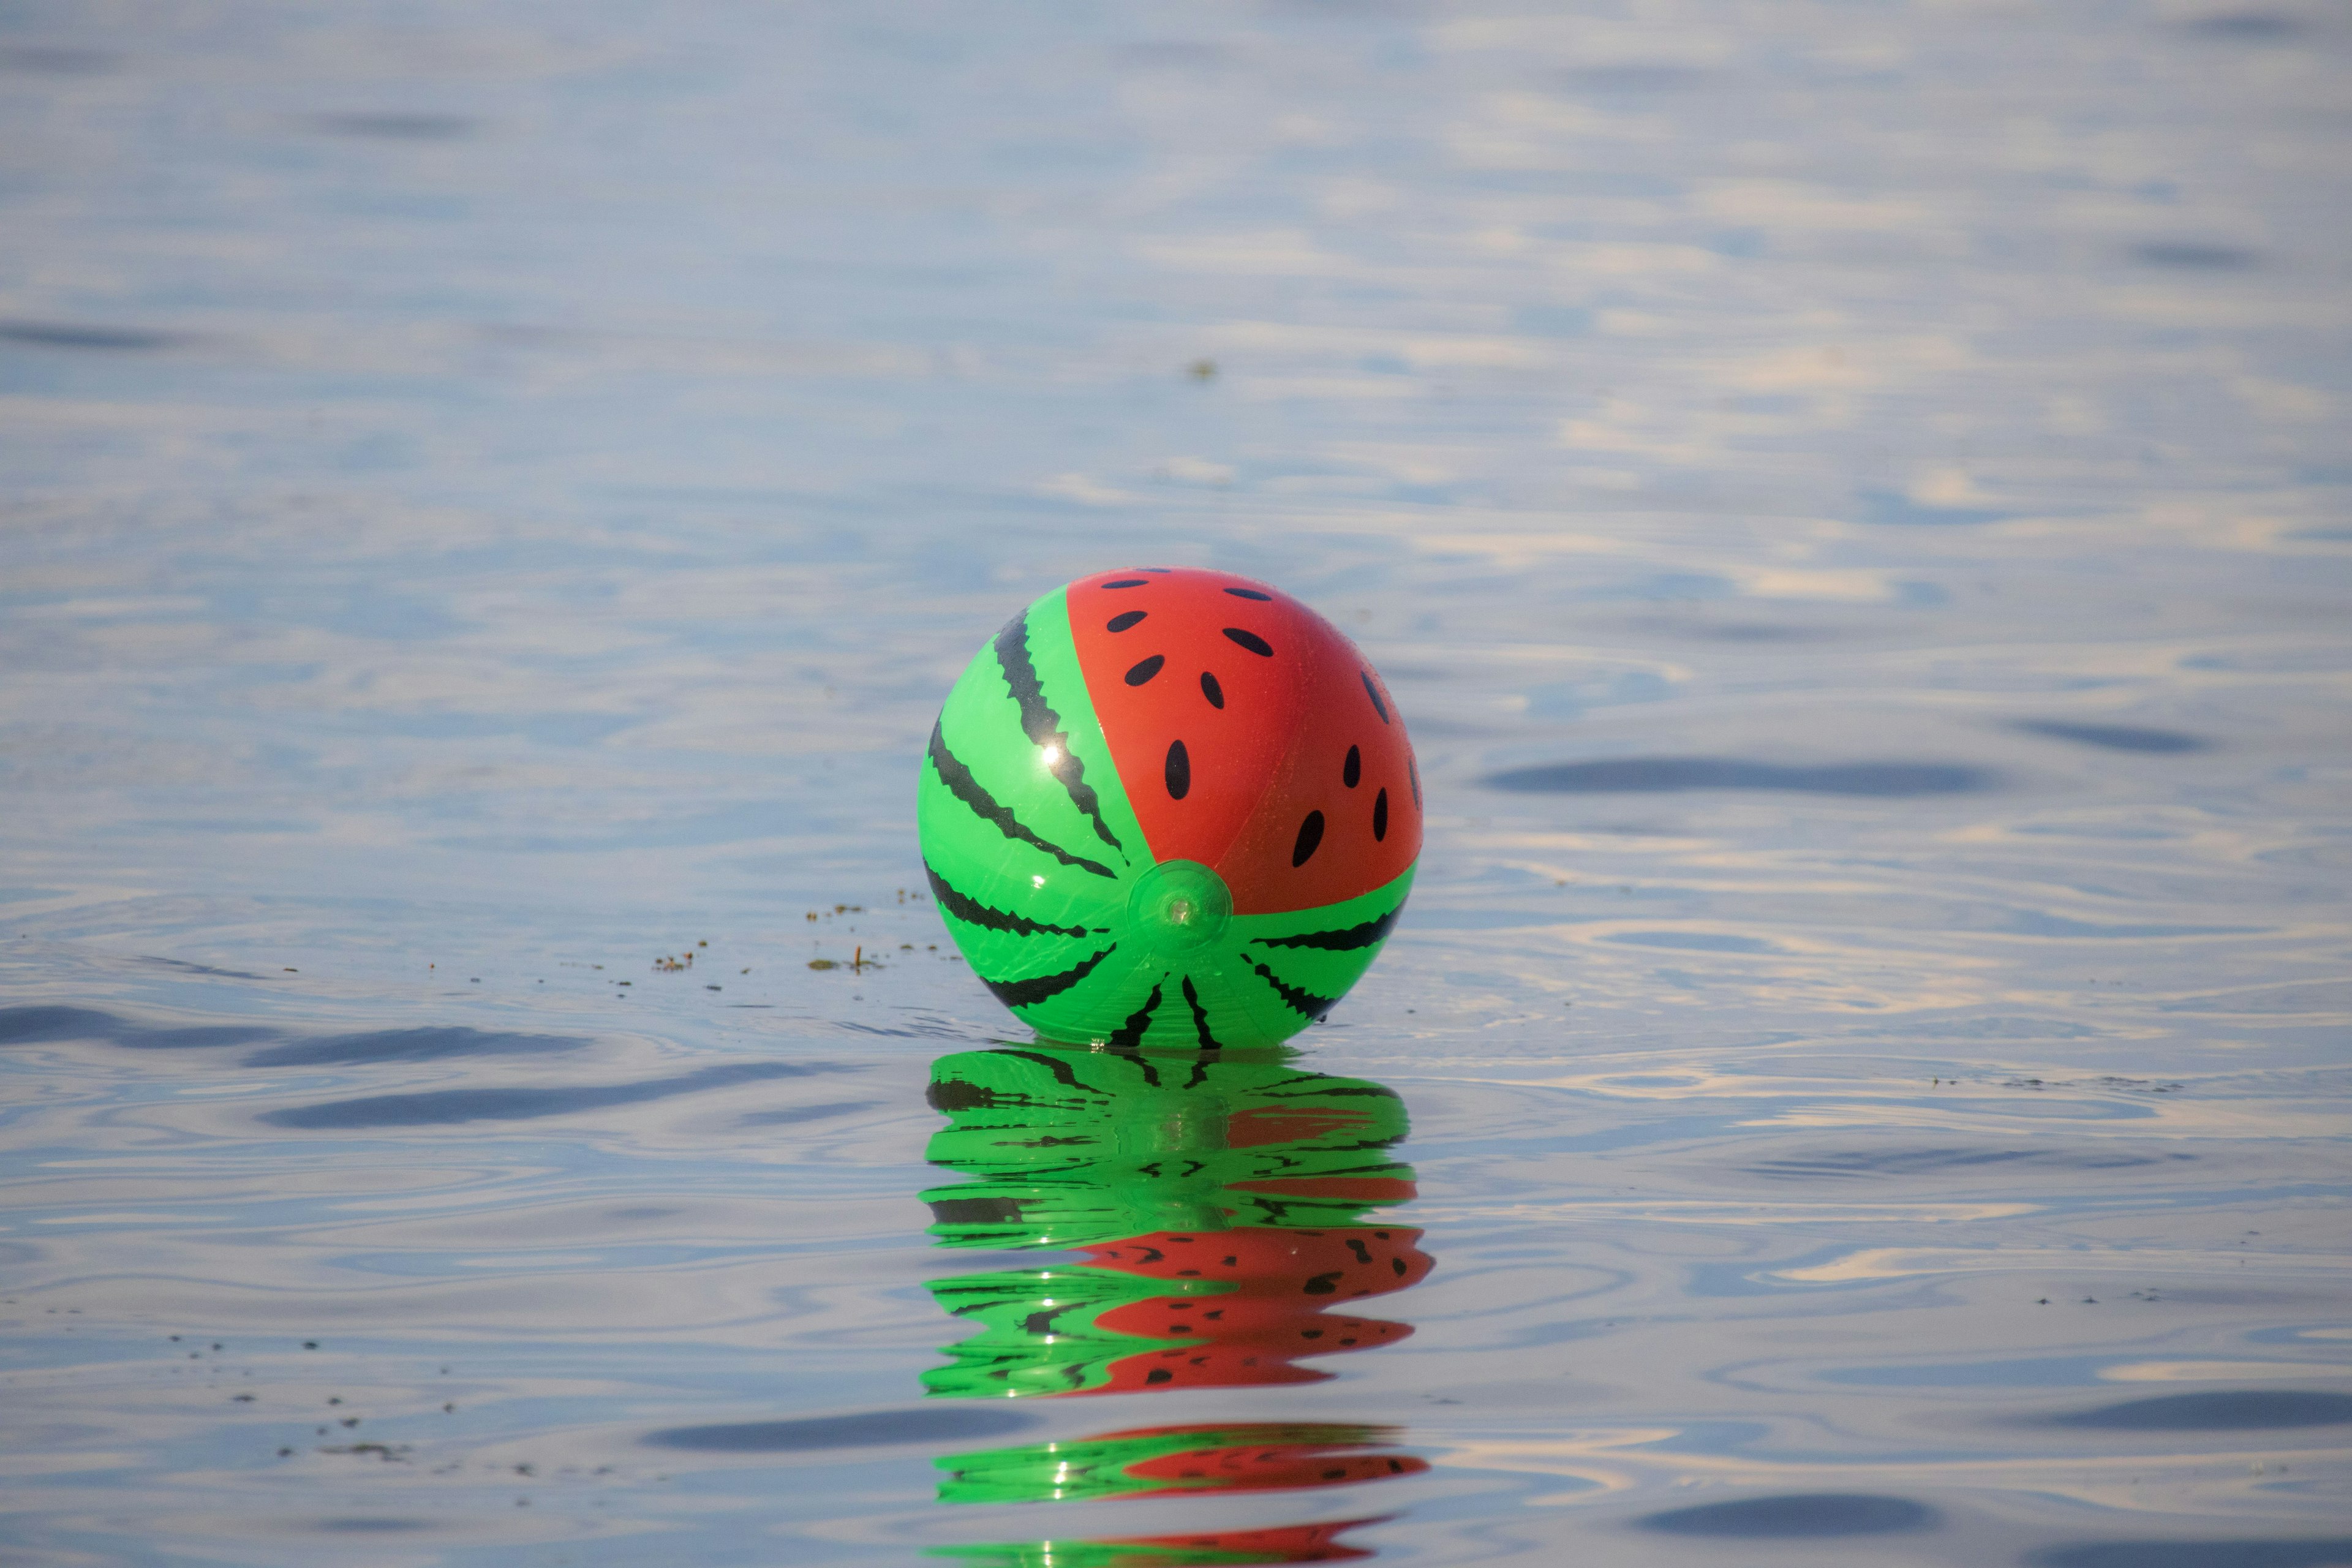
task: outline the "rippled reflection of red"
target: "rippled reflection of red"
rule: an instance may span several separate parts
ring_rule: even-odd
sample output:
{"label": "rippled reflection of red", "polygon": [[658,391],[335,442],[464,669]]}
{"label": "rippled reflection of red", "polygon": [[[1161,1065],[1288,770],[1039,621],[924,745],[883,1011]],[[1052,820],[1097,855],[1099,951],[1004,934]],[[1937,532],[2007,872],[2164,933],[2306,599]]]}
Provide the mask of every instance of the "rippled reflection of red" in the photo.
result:
{"label": "rippled reflection of red", "polygon": [[1202,1280],[1234,1287],[1214,1295],[1171,1294],[1124,1304],[1101,1314],[1097,1326],[1124,1334],[1173,1342],[1164,1350],[1141,1352],[1113,1362],[1108,1381],[1086,1394],[1307,1382],[1331,1377],[1328,1371],[1294,1365],[1297,1360],[1392,1343],[1411,1334],[1411,1325],[1335,1311],[1348,1303],[1406,1289],[1427,1275],[1433,1261],[1418,1249],[1419,1229],[1393,1226],[1318,1229],[1246,1228],[1210,1233],[1157,1233],[1078,1248],[1095,1267],[1177,1283]]}

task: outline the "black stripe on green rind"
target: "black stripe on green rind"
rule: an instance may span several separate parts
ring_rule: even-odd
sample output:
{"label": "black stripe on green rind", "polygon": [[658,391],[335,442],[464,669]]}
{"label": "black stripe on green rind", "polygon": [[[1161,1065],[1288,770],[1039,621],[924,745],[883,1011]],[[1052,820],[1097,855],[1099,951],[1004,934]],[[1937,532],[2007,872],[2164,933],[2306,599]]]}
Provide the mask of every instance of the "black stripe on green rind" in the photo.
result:
{"label": "black stripe on green rind", "polygon": [[954,889],[926,860],[925,870],[939,906],[950,916],[988,930],[1019,935],[1047,934],[1080,938],[1094,934],[1108,934],[1103,930],[1080,927],[1065,927],[1044,923],[989,907]]}
{"label": "black stripe on green rind", "polygon": [[979,816],[995,826],[1006,837],[1045,851],[1065,865],[1114,879],[1119,874],[1103,864],[1070,854],[1038,836],[1018,821],[1010,809],[996,801],[962,762],[956,758],[946,745],[940,725],[935,722],[929,747],[929,758],[943,783],[956,799]]}
{"label": "black stripe on green rind", "polygon": [[1125,847],[1105,821],[1095,789],[1084,782],[1084,765],[1071,749],[1058,713],[1045,700],[1042,682],[1027,647],[1027,611],[1010,620],[995,637],[992,645],[1010,692],[1019,708],[1023,730],[1033,745],[1052,750],[1057,757],[1048,769],[1062,784],[1076,807],[1090,818],[1100,840],[1125,857]]}
{"label": "black stripe on green rind", "polygon": [[1015,981],[995,981],[982,975],[982,982],[1008,1007],[1016,1008],[1044,1001],[1066,990],[1085,980],[1117,948],[1115,943],[1087,959],[1073,968],[1058,973]]}
{"label": "black stripe on green rind", "polygon": [[1338,998],[1321,997],[1288,984],[1279,978],[1263,962],[1253,964],[1255,972],[1268,984],[1292,1010],[1311,1019],[1320,1018],[1336,1002]]}
{"label": "black stripe on green rind", "polygon": [[[1356,985],[1396,929],[1381,930],[1410,897],[1414,871],[1410,866],[1398,877],[1357,897],[1311,908],[1234,918],[1227,933],[1241,963],[1202,991],[1230,1047],[1244,1033],[1252,1044],[1261,1033],[1282,1038],[1297,1032],[1303,1021],[1318,1019]],[[1228,996],[1247,1020],[1226,1027],[1220,996]],[[1263,988],[1249,977],[1252,971],[1269,984]]]}
{"label": "black stripe on green rind", "polygon": [[1223,1045],[1213,1037],[1207,1013],[1200,999],[1192,980],[1188,974],[1181,981],[1181,993],[1192,1013],[1201,1048],[1205,1051],[1221,1050]]}
{"label": "black stripe on green rind", "polygon": [[1043,1053],[1023,1050],[1007,1050],[994,1053],[966,1053],[974,1056],[995,1055],[1034,1063],[1047,1071],[1056,1082],[1073,1089],[1091,1088],[1081,1083],[1071,1066],[1063,1060]]}
{"label": "black stripe on green rind", "polygon": [[1396,908],[1372,921],[1346,929],[1275,937],[1257,937],[1251,939],[1262,946],[1300,948],[1336,952],[1355,950],[1377,945],[1385,939],[1399,919],[1403,906],[1402,901]]}
{"label": "black stripe on green rind", "polygon": [[1121,1026],[1108,1037],[1104,1044],[1116,1048],[1133,1048],[1139,1045],[1162,998],[1162,988],[1155,983],[1141,1007],[1129,1016]]}

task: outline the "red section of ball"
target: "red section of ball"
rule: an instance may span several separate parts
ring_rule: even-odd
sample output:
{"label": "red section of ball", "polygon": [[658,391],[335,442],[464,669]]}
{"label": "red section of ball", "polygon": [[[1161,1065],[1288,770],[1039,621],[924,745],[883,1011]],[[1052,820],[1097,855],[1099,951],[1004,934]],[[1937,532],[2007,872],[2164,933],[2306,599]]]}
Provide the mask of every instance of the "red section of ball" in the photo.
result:
{"label": "red section of ball", "polygon": [[[1339,1533],[1379,1520],[1355,1520],[1257,1530],[1222,1531],[1198,1534],[1105,1539],[1102,1546],[1134,1548],[1139,1563],[1186,1562],[1178,1552],[1219,1553],[1235,1563],[1318,1563],[1365,1559],[1373,1555],[1373,1552],[1339,1542]],[[1147,1549],[1158,1549],[1167,1556],[1148,1556]]]}
{"label": "red section of ball", "polygon": [[1426,1471],[1427,1461],[1408,1455],[1351,1454],[1332,1444],[1292,1443],[1233,1445],[1177,1453],[1139,1461],[1124,1468],[1128,1477],[1165,1480],[1175,1486],[1216,1486],[1219,1489],[1247,1490],[1302,1489],[1358,1483]]}
{"label": "red section of ball", "polygon": [[1093,1266],[1140,1277],[1173,1279],[1204,1279],[1233,1284],[1242,1295],[1296,1301],[1310,1310],[1406,1289],[1427,1276],[1433,1262],[1417,1246],[1422,1231],[1413,1227],[1382,1226],[1322,1228],[1245,1227],[1213,1232],[1160,1232],[1080,1247]]}
{"label": "red section of ball", "polygon": [[1080,1248],[1095,1267],[1170,1281],[1212,1280],[1230,1288],[1212,1295],[1146,1298],[1108,1310],[1096,1320],[1097,1328],[1140,1338],[1182,1341],[1168,1349],[1140,1352],[1112,1363],[1108,1382],[1087,1394],[1118,1394],[1165,1388],[1229,1387],[1318,1381],[1332,1374],[1293,1365],[1296,1360],[1372,1348],[1409,1337],[1411,1326],[1332,1310],[1345,1303],[1406,1289],[1427,1276],[1432,1260],[1418,1248],[1418,1229],[1357,1226],[1329,1229],[1244,1228],[1216,1232],[1156,1233]]}
{"label": "red section of ball", "polygon": [[1417,858],[1423,836],[1418,782],[1402,717],[1372,667],[1334,626],[1280,591],[1242,576],[1193,569],[1147,569],[1101,573],[1071,584],[1066,597],[1076,648],[1105,738],[1155,859],[1192,859],[1217,869],[1232,891],[1236,914],[1265,914],[1311,908],[1364,895],[1402,875]]}

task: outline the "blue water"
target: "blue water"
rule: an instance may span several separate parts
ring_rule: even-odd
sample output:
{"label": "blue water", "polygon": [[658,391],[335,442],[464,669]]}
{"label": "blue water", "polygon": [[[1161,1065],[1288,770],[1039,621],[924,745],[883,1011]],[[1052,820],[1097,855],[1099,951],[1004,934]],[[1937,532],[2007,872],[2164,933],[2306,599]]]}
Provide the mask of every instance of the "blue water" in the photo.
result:
{"label": "blue water", "polygon": [[[0,21],[0,1559],[15,1564],[1183,1563],[2035,1564],[2035,1568],[2309,1568],[2352,1562],[2351,733],[2351,22],[2316,5],[1365,6],[68,5],[33,0]],[[1278,582],[1339,622],[1381,668],[1417,742],[1431,824],[1415,896],[1381,963],[1286,1067],[1308,1100],[1393,1107],[1369,1224],[1413,1233],[1381,1294],[1281,1305],[1281,1334],[1349,1323],[1346,1350],[1069,1398],[940,1392],[982,1283],[1009,1367],[1084,1352],[1020,1291],[1112,1286],[1080,1256],[924,1207],[973,1174],[926,1089],[1023,1038],[956,958],[920,889],[911,819],[919,745],[955,672],[1013,607],[1078,573],[1138,562],[1212,564]],[[1209,1225],[1261,1162],[1318,1159],[1327,1122],[1267,1120],[1260,1079],[1184,1085],[1174,1067],[1007,1126],[1104,1138],[1054,1200],[1155,1234]],[[1152,1140],[1227,1160],[1214,1189],[1135,1173]],[[1141,1443],[1201,1473],[1171,1489],[1134,1480]]]}

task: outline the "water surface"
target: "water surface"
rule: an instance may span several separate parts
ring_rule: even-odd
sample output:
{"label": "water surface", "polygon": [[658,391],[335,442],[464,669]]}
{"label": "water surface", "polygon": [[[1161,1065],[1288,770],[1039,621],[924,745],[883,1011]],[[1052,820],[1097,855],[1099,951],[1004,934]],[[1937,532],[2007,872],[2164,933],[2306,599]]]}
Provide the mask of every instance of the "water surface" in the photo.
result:
{"label": "water surface", "polygon": [[[1725,6],[555,7],[16,5],[0,20],[0,1447],[12,1563],[1895,1563],[2305,1568],[2352,1563],[2352,1264],[2346,1259],[2352,886],[2347,23],[2327,6]],[[923,895],[911,812],[920,742],[955,672],[1016,605],[1084,571],[1202,563],[1275,580],[1332,616],[1381,668],[1416,738],[1431,828],[1415,896],[1380,964],[1296,1055],[1202,1064],[1037,1047],[964,972]]]}

